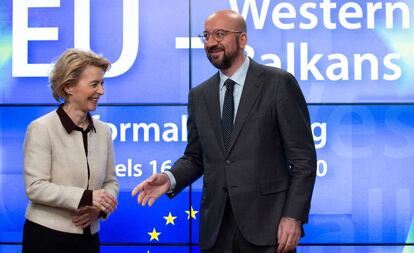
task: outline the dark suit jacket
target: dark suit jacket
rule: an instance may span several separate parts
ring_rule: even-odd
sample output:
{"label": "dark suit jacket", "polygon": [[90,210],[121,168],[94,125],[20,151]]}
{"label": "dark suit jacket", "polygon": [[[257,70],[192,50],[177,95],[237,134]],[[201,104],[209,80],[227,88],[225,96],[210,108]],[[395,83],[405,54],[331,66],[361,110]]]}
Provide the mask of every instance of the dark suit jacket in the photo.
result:
{"label": "dark suit jacket", "polygon": [[290,74],[280,69],[264,66],[251,60],[237,113],[229,150],[225,153],[220,122],[219,77],[218,73],[197,87],[191,90],[189,96],[189,112],[188,123],[189,139],[184,155],[176,162],[171,170],[176,180],[176,186],[170,197],[174,196],[198,178],[204,175],[200,215],[200,248],[205,249],[213,247],[218,234],[226,203],[227,196],[231,203],[235,219],[241,232],[248,241],[257,245],[276,245],[278,224],[282,216],[291,217],[307,223],[316,172],[316,155],[310,125],[309,115],[304,97],[294,77]]}

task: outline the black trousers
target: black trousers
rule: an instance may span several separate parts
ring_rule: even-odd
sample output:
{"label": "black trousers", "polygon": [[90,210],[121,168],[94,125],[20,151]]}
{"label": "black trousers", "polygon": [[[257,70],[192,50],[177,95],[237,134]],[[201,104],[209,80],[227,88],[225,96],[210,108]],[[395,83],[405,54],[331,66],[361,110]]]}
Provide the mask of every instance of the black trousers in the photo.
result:
{"label": "black trousers", "polygon": [[[219,234],[216,242],[213,248],[208,250],[201,250],[201,253],[277,253],[277,246],[259,246],[252,244],[246,240],[238,228],[237,224],[234,218],[229,198],[227,202]],[[292,253],[296,253],[296,250],[290,252]]]}
{"label": "black trousers", "polygon": [[75,234],[62,232],[51,229],[30,221],[26,220],[24,225],[23,234],[23,246],[22,253],[36,253],[40,252],[57,253],[100,253],[99,242],[99,237],[98,233],[93,235],[83,234]]}

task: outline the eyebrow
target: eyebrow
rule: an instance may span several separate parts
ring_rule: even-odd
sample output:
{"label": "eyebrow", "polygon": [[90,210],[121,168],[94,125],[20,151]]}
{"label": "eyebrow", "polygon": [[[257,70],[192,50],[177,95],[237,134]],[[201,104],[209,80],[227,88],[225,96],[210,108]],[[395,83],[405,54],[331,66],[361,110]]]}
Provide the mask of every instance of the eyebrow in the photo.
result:
{"label": "eyebrow", "polygon": [[104,79],[101,80],[101,81],[97,79],[93,80],[89,82],[91,84],[96,83],[100,83],[100,82],[104,83]]}

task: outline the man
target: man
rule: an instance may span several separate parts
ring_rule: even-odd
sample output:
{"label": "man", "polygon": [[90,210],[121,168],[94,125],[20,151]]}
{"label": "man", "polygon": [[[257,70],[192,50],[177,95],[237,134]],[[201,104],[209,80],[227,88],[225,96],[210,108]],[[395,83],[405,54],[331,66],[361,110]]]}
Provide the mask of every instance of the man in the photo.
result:
{"label": "man", "polygon": [[161,174],[155,174],[134,188],[132,195],[139,193],[138,202],[144,206],[147,202],[150,206],[166,191],[169,197],[173,197],[190,184],[203,175],[203,187],[200,211],[200,233],[199,244],[202,252],[264,252],[287,252],[295,250],[302,232],[302,224],[307,222],[316,171],[316,156],[306,103],[297,83],[292,75],[282,70],[261,65],[244,55],[244,49],[247,43],[246,24],[243,18],[238,13],[228,10],[213,13],[205,22],[205,30],[200,36],[203,41],[208,60],[220,71],[190,92],[188,125],[189,135],[188,142],[184,155],[174,165],[171,170]]}

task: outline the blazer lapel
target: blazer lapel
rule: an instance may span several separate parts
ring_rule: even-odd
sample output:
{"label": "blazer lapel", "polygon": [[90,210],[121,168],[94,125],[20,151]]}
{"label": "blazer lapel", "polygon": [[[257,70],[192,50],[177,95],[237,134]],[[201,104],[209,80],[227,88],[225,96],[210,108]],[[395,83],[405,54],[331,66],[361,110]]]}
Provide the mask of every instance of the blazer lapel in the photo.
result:
{"label": "blazer lapel", "polygon": [[220,79],[218,72],[216,75],[212,77],[209,81],[208,88],[205,93],[206,104],[208,109],[208,112],[212,127],[216,137],[218,143],[221,148],[221,149],[224,154],[224,145],[222,136],[221,121],[220,112],[219,91],[219,87],[218,87]]}
{"label": "blazer lapel", "polygon": [[250,58],[250,64],[243,89],[242,94],[237,112],[235,123],[233,129],[232,135],[228,151],[226,157],[230,153],[238,137],[246,119],[251,108],[257,98],[263,81],[259,78],[260,72],[256,65],[258,65]]}

